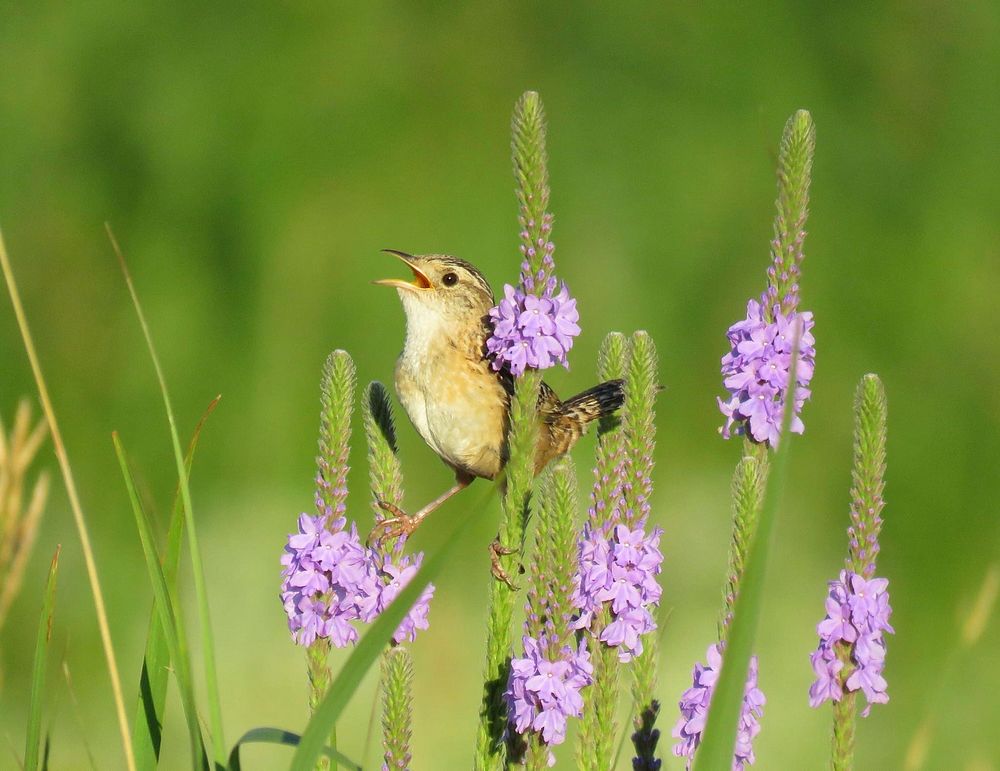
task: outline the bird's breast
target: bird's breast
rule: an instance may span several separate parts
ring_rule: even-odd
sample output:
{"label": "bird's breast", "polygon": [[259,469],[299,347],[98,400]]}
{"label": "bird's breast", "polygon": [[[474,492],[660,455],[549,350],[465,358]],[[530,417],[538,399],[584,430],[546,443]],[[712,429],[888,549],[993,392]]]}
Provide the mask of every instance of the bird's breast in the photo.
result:
{"label": "bird's breast", "polygon": [[440,344],[414,351],[408,346],[400,356],[396,370],[396,385],[400,401],[417,431],[428,445],[447,463],[455,468],[480,477],[493,478],[501,469],[507,406],[505,392],[486,362],[463,353],[460,347],[445,341]]}

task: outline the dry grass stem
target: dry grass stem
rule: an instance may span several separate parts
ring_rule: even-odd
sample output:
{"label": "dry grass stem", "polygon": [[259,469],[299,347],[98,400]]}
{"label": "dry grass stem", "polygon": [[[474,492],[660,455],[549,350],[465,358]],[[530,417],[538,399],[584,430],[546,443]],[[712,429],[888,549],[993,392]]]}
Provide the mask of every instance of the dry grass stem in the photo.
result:
{"label": "dry grass stem", "polygon": [[109,672],[126,765],[129,771],[135,771],[135,761],[119,672],[114,653],[103,594],[100,584],[86,520],[79,497],[74,477],[33,341],[3,239],[0,232],[0,267],[5,279],[18,325],[38,390],[40,400],[48,425],[80,541],[94,603],[104,653]]}
{"label": "dry grass stem", "polygon": [[27,399],[22,399],[18,406],[9,436],[1,418],[0,423],[0,630],[2,630],[10,608],[20,589],[25,571],[37,534],[49,489],[49,475],[43,471],[35,479],[26,508],[24,504],[24,491],[28,488],[27,473],[47,432],[46,422],[42,419],[32,430],[30,406]]}

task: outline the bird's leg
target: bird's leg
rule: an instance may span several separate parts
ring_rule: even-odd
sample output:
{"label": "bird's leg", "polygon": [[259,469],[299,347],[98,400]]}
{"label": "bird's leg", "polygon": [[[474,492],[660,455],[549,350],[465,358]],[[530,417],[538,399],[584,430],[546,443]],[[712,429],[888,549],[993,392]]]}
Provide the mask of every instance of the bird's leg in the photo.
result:
{"label": "bird's leg", "polygon": [[[500,563],[500,557],[513,554],[518,553],[519,549],[502,546],[498,535],[490,544],[489,548],[491,563],[491,572],[494,578],[506,584],[512,591],[516,591],[517,587],[512,581]],[[519,572],[523,572],[523,567],[521,567]]]}
{"label": "bird's leg", "polygon": [[377,543],[390,538],[407,537],[412,534],[422,521],[430,514],[450,498],[473,482],[474,477],[459,473],[456,477],[456,482],[453,486],[412,515],[408,515],[395,505],[381,500],[376,504],[389,515],[376,524],[367,539],[367,543]]}

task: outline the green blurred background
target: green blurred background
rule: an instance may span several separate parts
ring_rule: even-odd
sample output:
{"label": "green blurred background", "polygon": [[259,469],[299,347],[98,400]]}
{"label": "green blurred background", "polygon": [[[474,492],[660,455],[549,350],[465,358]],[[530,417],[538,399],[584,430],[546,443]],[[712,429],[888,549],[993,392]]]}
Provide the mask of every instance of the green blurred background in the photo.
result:
{"label": "green blurred background", "polygon": [[[859,725],[858,768],[896,768],[926,714],[934,727],[928,768],[994,768],[1000,753],[1000,625],[992,623],[977,648],[954,659],[959,615],[998,556],[997,506],[1000,243],[997,135],[1000,10],[990,3],[753,4],[578,6],[575,12],[520,3],[444,8],[444,4],[2,3],[0,24],[0,217],[90,521],[131,711],[152,596],[109,436],[119,429],[162,521],[175,479],[166,425],[150,364],[102,223],[110,220],[127,254],[161,354],[184,434],[218,392],[224,398],[204,433],[192,487],[210,586],[228,739],[257,724],[301,729],[307,717],[303,654],[290,643],[277,594],[283,537],[311,502],[319,369],[334,346],[352,351],[362,380],[389,380],[404,328],[395,294],[368,283],[399,271],[379,248],[448,252],[473,260],[496,286],[517,276],[516,213],[509,157],[509,113],[523,89],[539,90],[547,109],[557,264],[579,299],[583,329],[568,372],[552,371],[549,381],[564,394],[591,385],[597,347],[606,330],[649,329],[659,345],[665,391],[660,401],[654,520],[665,528],[664,603],[672,609],[661,650],[662,745],[668,753],[678,697],[715,633],[729,529],[728,485],[739,447],[717,435],[723,332],[763,285],[773,211],[776,147],[784,121],[797,107],[813,111],[818,139],[802,301],[817,317],[818,366],[777,527],[758,647],[768,703],[757,748],[760,769],[823,768],[828,754],[830,709],[810,710],[805,699],[826,581],[837,574],[846,546],[852,396],[863,372],[881,373],[891,401],[887,507],[879,572],[891,580],[896,636],[889,640],[890,703]],[[1,640],[0,741],[22,748],[30,662],[45,567],[57,542],[64,545],[47,712],[54,768],[100,768],[122,767],[113,708],[80,551],[61,484],[56,484],[23,591]],[[496,529],[496,505],[482,515],[439,584],[428,631],[416,641],[414,768],[467,768],[476,721],[489,575],[486,546]],[[7,298],[0,302],[0,412],[9,419],[18,397],[35,391]],[[410,506],[437,494],[451,477],[402,418],[399,430]],[[431,550],[482,493],[481,483],[432,518],[413,541]],[[370,677],[341,729],[343,749],[360,757],[374,687]],[[187,767],[183,720],[173,701],[165,737],[165,769]],[[353,452],[351,513],[369,525],[363,449]],[[255,748],[246,754],[251,768],[282,768],[288,751]],[[575,452],[585,490],[592,439]],[[73,676],[76,708],[58,666],[64,657]]]}

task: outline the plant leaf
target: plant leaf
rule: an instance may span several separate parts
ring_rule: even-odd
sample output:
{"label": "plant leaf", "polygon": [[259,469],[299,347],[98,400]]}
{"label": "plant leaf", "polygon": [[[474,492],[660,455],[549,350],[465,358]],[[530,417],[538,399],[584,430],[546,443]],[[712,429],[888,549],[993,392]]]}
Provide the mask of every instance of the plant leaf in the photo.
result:
{"label": "plant leaf", "polygon": [[111,229],[106,222],[106,231],[118,260],[138,318],[157,377],[167,417],[177,470],[184,511],[189,550],[200,622],[201,644],[206,694],[209,707],[209,719],[212,754],[215,763],[222,768],[225,763],[225,744],[221,708],[216,671],[214,637],[212,631],[206,584],[196,531],[188,481],[174,414],[164,374],[134,285],[123,254]]}
{"label": "plant leaf", "polygon": [[54,613],[59,557],[62,546],[57,546],[51,562],[45,587],[34,656],[30,702],[26,738],[24,771],[38,771],[39,761],[42,705],[47,659]]}
{"label": "plant leaf", "polygon": [[[235,744],[229,756],[229,771],[241,771],[240,752],[242,745],[253,743],[265,743],[292,746],[300,745],[301,737],[297,734],[281,729],[269,727],[259,727],[247,731]],[[362,767],[341,753],[325,746],[320,753],[335,761],[342,767],[361,771]]]}
{"label": "plant leaf", "polygon": [[112,438],[135,518],[154,595],[155,605],[166,645],[176,678],[188,728],[192,757],[192,768],[200,768],[205,764],[204,748],[196,709],[190,663],[186,649],[182,644],[174,598],[170,592],[165,574],[157,553],[152,526],[137,494],[133,478],[122,446],[117,433],[113,433]]}
{"label": "plant leaf", "polygon": [[[164,718],[166,692],[171,660],[164,631],[159,616],[159,611],[155,599],[150,618],[132,735],[138,769],[151,770],[157,767],[159,758],[161,734]],[[180,561],[184,519],[179,487],[175,493],[168,531],[166,548],[162,559],[163,571],[169,592],[176,596],[176,584]],[[220,397],[216,397],[208,406],[197,425],[189,443],[185,459],[186,472],[190,474],[194,456],[203,426],[218,404]],[[179,644],[183,646],[183,640],[178,639]]]}

